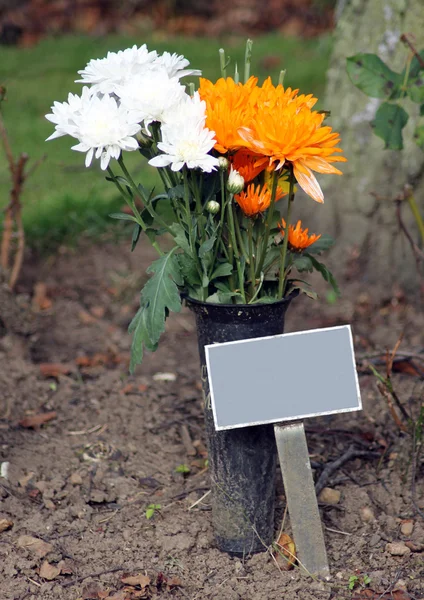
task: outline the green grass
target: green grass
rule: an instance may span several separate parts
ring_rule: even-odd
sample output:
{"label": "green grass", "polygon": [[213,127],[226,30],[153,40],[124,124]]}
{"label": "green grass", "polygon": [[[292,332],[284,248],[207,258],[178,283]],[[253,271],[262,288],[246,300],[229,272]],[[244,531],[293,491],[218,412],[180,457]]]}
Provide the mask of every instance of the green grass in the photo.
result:
{"label": "green grass", "polygon": [[[232,75],[235,61],[242,72],[245,38],[232,38],[221,40],[197,38],[177,38],[165,39],[163,34],[140,39],[114,35],[98,39],[80,36],[70,36],[46,39],[33,48],[18,48],[0,47],[0,84],[7,88],[7,99],[2,104],[2,110],[14,153],[27,152],[32,162],[47,154],[47,158],[27,182],[23,195],[24,209],[24,223],[29,244],[50,252],[59,244],[73,242],[85,229],[90,237],[102,233],[109,224],[108,214],[117,210],[122,203],[111,184],[106,181],[97,164],[87,170],[84,166],[84,154],[69,150],[75,141],[68,137],[45,143],[45,139],[53,132],[53,126],[43,116],[48,113],[53,102],[66,100],[68,92],[80,93],[81,85],[74,83],[78,70],[83,68],[91,58],[105,56],[108,50],[116,50],[146,42],[150,49],[183,53],[194,67],[202,69],[204,77],[214,80],[220,76],[218,50],[222,45],[232,60],[228,73]],[[322,95],[331,47],[330,37],[303,40],[274,33],[254,39],[251,72],[262,80],[270,74],[276,83],[280,69],[287,69],[285,86],[299,87],[302,92]],[[135,153],[128,153],[128,164],[146,186],[157,184],[154,169],[143,165]],[[10,179],[5,160],[0,152],[0,208],[8,202]]]}

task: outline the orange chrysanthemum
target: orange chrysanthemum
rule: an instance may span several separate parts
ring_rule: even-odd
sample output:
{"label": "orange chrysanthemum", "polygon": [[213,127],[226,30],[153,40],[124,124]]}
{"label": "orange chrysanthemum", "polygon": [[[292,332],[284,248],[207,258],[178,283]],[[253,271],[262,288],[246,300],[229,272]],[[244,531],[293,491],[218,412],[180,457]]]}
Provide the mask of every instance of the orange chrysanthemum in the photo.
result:
{"label": "orange chrysanthemum", "polygon": [[[308,235],[308,228],[302,230],[302,224],[300,219],[295,226],[289,224],[288,241],[289,248],[295,251],[301,251],[307,248],[317,241],[321,236],[321,234],[317,235],[315,234]],[[282,221],[278,226],[280,229],[284,238],[285,233],[286,223],[283,218]]]}
{"label": "orange chrysanthemum", "polygon": [[237,170],[244,179],[246,183],[251,181],[265,169],[268,161],[264,162],[264,157],[253,153],[251,151],[242,148],[233,155],[230,159],[233,169]]}
{"label": "orange chrysanthemum", "polygon": [[206,125],[210,130],[214,131],[217,142],[215,148],[218,152],[222,153],[242,147],[245,143],[238,133],[239,128],[249,126],[254,114],[255,98],[258,92],[257,83],[257,78],[251,76],[245,84],[235,82],[231,77],[218,79],[215,84],[205,78],[200,78],[199,94],[201,99],[206,102]]}
{"label": "orange chrysanthemum", "polygon": [[332,127],[322,126],[325,115],[311,110],[316,100],[310,96],[297,96],[297,90],[282,90],[282,86],[275,87],[267,80],[256,98],[255,114],[250,124],[241,128],[239,133],[245,142],[245,146],[252,151],[266,156],[275,169],[280,169],[287,162],[292,164],[295,177],[305,192],[318,202],[323,202],[323,193],[313,172],[342,174],[330,163],[345,162],[345,158],[338,155],[342,150],[336,147],[340,140],[339,134],[332,131]]}
{"label": "orange chrysanthemum", "polygon": [[[250,184],[247,188],[247,191],[244,191],[234,197],[244,214],[249,217],[253,217],[265,211],[270,206],[271,200],[271,192],[265,183],[262,187],[259,185],[255,188],[254,184]],[[277,187],[275,202],[277,201],[287,194],[280,189],[282,188]]]}

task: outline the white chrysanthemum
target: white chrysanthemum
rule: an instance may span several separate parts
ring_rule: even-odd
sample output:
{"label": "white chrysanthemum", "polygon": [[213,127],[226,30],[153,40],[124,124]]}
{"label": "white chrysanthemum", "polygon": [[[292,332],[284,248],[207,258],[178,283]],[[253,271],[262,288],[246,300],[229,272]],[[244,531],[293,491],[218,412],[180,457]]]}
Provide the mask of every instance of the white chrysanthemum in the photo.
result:
{"label": "white chrysanthemum", "polygon": [[199,93],[196,91],[192,97],[188,94],[184,94],[177,106],[172,106],[171,109],[164,111],[162,118],[162,123],[172,123],[183,122],[186,120],[196,121],[200,124],[204,125],[206,120],[206,105],[205,101],[201,100]]}
{"label": "white chrysanthemum", "polygon": [[123,86],[135,76],[141,74],[152,66],[157,57],[157,52],[153,51],[149,52],[145,44],[139,48],[135,45],[131,48],[122,51],[114,52],[109,52],[105,58],[101,59],[92,59],[83,70],[77,72],[83,77],[78,82],[92,84],[93,91],[105,94],[115,93],[117,87]]}
{"label": "white chrysanthemum", "polygon": [[73,135],[73,132],[77,130],[77,126],[75,120],[80,112],[82,107],[93,94],[91,89],[84,86],[81,97],[75,94],[69,93],[67,102],[55,102],[51,108],[53,113],[45,115],[45,118],[56,125],[55,132],[45,141],[47,141],[66,135]]}
{"label": "white chrysanthemum", "polygon": [[155,60],[154,67],[164,68],[170,78],[175,77],[179,79],[185,76],[192,75],[197,76],[201,76],[201,71],[194,69],[185,69],[191,63],[182,55],[172,54],[168,52],[165,52]]}
{"label": "white chrysanthemum", "polygon": [[[158,148],[165,153],[150,159],[149,164],[156,167],[164,167],[170,165],[173,171],[180,171],[185,164],[189,169],[199,168],[205,172],[210,172],[216,169],[218,165],[218,159],[209,154],[216,142],[215,133],[204,126],[204,114],[199,112],[203,103],[197,98],[187,98],[176,110],[173,120],[161,125],[162,142],[158,142]],[[191,115],[189,109],[191,104],[192,110]]]}
{"label": "white chrysanthemum", "polygon": [[[86,96],[79,101],[73,97],[74,113],[69,107],[63,111],[63,120],[57,125],[61,135],[68,134],[77,139],[79,143],[71,148],[74,150],[87,153],[85,163],[88,168],[94,156],[101,159],[101,167],[104,171],[108,166],[111,158],[118,159],[122,150],[133,151],[138,149],[138,143],[133,136],[140,131],[140,125],[126,109],[118,104],[115,98],[108,95],[100,97],[96,95]],[[59,116],[60,111],[53,115],[57,120],[62,119],[62,112]]]}
{"label": "white chrysanthemum", "polygon": [[169,78],[165,71],[163,69],[154,71],[146,71],[144,74],[134,78],[124,86],[120,86],[115,93],[120,97],[121,103],[124,107],[138,116],[139,122],[143,121],[147,133],[147,127],[151,122],[156,121],[162,122],[165,115],[176,108],[184,99],[186,95],[184,86],[182,86],[176,78]]}

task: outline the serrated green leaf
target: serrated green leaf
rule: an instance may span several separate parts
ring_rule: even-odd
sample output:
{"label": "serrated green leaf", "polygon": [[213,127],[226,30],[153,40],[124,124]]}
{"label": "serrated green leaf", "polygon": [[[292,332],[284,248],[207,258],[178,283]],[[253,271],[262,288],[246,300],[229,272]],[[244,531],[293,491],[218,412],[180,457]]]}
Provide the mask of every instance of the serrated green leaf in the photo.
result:
{"label": "serrated green leaf", "polygon": [[198,254],[200,259],[203,259],[212,249],[216,240],[216,234],[213,234],[210,238],[201,244]]}
{"label": "serrated green leaf", "polygon": [[156,260],[147,270],[148,273],[153,273],[152,277],[148,280],[141,293],[142,303],[146,308],[146,328],[150,339],[154,344],[158,341],[161,334],[164,330],[167,311],[179,312],[181,309],[181,300],[178,286],[184,285],[178,260],[174,254],[175,248],[168,253]]}
{"label": "serrated green leaf", "polygon": [[231,275],[233,271],[233,266],[229,263],[221,263],[217,267],[212,274],[210,278],[211,281],[219,277],[227,276]]}
{"label": "serrated green leaf", "polygon": [[420,104],[424,102],[424,79],[422,75],[418,77],[408,81],[407,92],[410,99],[414,102]]}
{"label": "serrated green leaf", "polygon": [[130,365],[129,369],[131,374],[133,374],[137,364],[141,364],[143,356],[144,347],[150,351],[155,351],[158,345],[152,343],[147,330],[146,321],[146,311],[144,306],[141,306],[132,320],[128,328],[128,332],[133,335],[132,339]]}
{"label": "serrated green leaf", "polygon": [[323,234],[318,240],[308,247],[308,254],[319,254],[331,248],[334,244],[334,240],[331,236],[327,234]]}
{"label": "serrated green leaf", "polygon": [[201,282],[197,268],[195,260],[185,254],[181,253],[176,255],[177,257],[183,278],[186,283],[192,286],[196,286],[201,284]]}
{"label": "serrated green leaf", "polygon": [[133,252],[137,244],[142,231],[142,230],[141,226],[137,223],[136,223],[133,230],[132,237],[131,248],[131,252]]}
{"label": "serrated green leaf", "polygon": [[121,220],[131,221],[137,223],[137,222],[136,218],[132,215],[124,213],[111,213],[110,215],[109,213],[109,217],[114,219]]}
{"label": "serrated green leaf", "polygon": [[321,273],[322,277],[330,284],[337,295],[339,296],[341,295],[336,280],[332,274],[323,263],[321,263],[315,258],[313,256],[307,255],[311,261],[314,269]]}
{"label": "serrated green leaf", "polygon": [[376,135],[384,140],[386,148],[394,150],[401,150],[403,146],[402,130],[408,121],[408,114],[400,105],[383,102],[377,111],[374,121],[372,123],[373,128]]}
{"label": "serrated green leaf", "polygon": [[311,272],[312,272],[313,268],[313,264],[310,257],[306,255],[297,255],[293,254],[294,257],[293,262],[293,266],[300,272],[306,271]]}
{"label": "serrated green leaf", "polygon": [[184,186],[185,185],[179,184],[169,189],[167,193],[169,198],[172,199],[177,199],[184,198],[185,188],[184,190]]}
{"label": "serrated green leaf", "polygon": [[175,223],[170,226],[171,232],[177,245],[190,257],[193,257],[189,242],[187,238],[186,232],[183,226],[179,223]]}
{"label": "serrated green leaf", "polygon": [[375,54],[361,53],[347,58],[347,73],[353,84],[370,97],[379,98],[386,98],[390,96],[394,90],[402,85],[403,81],[401,74],[394,72]]}

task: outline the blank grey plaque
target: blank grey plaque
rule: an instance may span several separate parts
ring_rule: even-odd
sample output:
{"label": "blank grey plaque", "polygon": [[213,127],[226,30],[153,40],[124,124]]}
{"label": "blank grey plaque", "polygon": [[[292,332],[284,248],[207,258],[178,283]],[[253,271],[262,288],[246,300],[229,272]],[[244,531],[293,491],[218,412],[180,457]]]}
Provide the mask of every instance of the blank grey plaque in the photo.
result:
{"label": "blank grey plaque", "polygon": [[351,330],[349,325],[210,345],[206,345],[206,357],[215,425],[217,430],[221,430],[267,423],[273,423],[329,414],[362,410],[358,380],[355,363]]}

